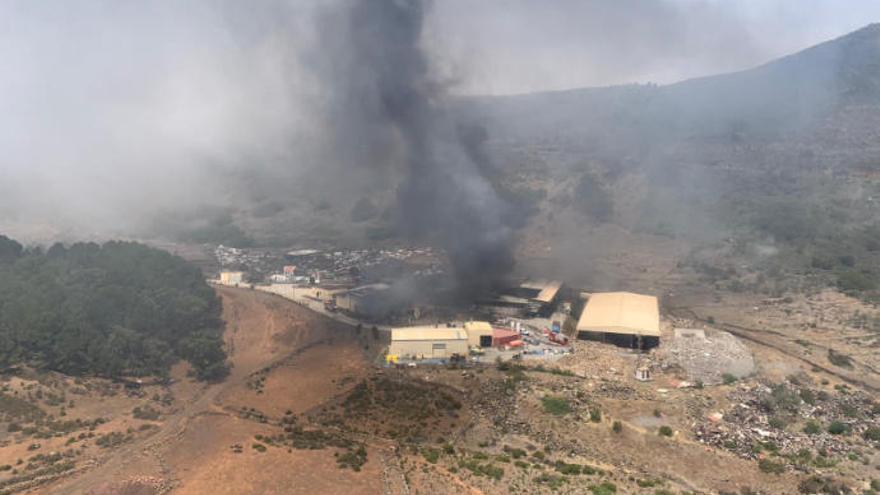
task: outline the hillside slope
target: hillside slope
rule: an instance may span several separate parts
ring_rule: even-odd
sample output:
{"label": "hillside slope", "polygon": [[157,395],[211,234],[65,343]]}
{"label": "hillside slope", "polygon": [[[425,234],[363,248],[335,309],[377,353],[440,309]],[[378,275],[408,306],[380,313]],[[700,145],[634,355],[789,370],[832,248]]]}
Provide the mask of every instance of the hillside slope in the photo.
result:
{"label": "hillside slope", "polygon": [[735,142],[744,138],[758,139],[777,138],[788,132],[808,130],[841,109],[880,104],[880,24],[873,24],[855,32],[750,70],[690,80],[666,86],[640,85],[585,89],[502,97],[485,97],[469,99],[461,106],[470,117],[484,121],[497,139],[511,139],[542,143],[563,142],[570,145],[608,140],[615,142],[663,144],[675,139],[723,139]]}

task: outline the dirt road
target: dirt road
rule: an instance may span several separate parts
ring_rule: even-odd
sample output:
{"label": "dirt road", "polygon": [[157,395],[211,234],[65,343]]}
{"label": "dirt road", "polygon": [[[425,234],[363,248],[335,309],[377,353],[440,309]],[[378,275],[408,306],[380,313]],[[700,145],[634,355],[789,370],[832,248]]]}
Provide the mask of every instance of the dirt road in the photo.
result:
{"label": "dirt road", "polygon": [[[172,389],[177,399],[174,411],[166,416],[155,433],[97,457],[78,474],[42,489],[40,493],[88,494],[101,495],[119,492],[122,482],[141,479],[162,480],[149,489],[145,486],[131,493],[317,493],[369,493],[381,489],[381,467],[368,462],[360,473],[344,472],[337,468],[330,451],[306,451],[255,453],[249,447],[254,435],[266,427],[255,422],[245,420],[230,412],[248,406],[273,414],[286,409],[306,410],[341,393],[336,383],[344,382],[343,378],[362,374],[368,365],[349,327],[315,314],[302,307],[274,296],[244,289],[218,288],[224,304],[224,318],[227,324],[225,337],[233,367],[230,375],[223,383],[205,385],[191,382],[181,370]],[[271,369],[266,382],[274,392],[264,394],[248,384],[254,372]],[[232,444],[246,445],[249,449],[240,455],[229,451]]]}

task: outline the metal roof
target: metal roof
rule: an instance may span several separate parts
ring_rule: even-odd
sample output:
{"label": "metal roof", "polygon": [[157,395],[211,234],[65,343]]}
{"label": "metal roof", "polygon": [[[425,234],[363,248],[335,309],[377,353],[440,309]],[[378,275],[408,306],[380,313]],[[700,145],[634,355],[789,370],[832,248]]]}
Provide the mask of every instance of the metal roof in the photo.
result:
{"label": "metal roof", "polygon": [[562,282],[556,280],[534,279],[536,280],[528,279],[519,286],[521,287],[529,289],[539,290],[539,294],[532,299],[544,303],[549,303],[553,301],[562,286]]}
{"label": "metal roof", "polygon": [[487,322],[483,321],[471,321],[464,323],[465,330],[469,331],[473,331],[484,332],[490,335],[494,328]]}
{"label": "metal roof", "polygon": [[541,291],[535,299],[543,303],[548,303],[552,302],[561,288],[562,282],[558,281],[550,281],[545,284]]}
{"label": "metal roof", "polygon": [[651,336],[660,336],[658,302],[656,297],[626,292],[611,292],[607,293],[596,293],[591,296],[582,313],[577,326],[577,331],[586,331]]}
{"label": "metal roof", "polygon": [[392,329],[391,341],[414,341],[437,340],[467,340],[467,332],[462,328],[457,328],[426,326],[418,326],[414,327],[409,327]]}

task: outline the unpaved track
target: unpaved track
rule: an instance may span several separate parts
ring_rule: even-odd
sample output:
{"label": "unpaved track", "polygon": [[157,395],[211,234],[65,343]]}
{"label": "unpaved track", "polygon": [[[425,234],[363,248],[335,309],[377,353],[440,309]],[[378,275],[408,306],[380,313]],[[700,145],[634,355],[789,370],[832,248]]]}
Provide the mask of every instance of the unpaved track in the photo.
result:
{"label": "unpaved track", "polygon": [[[211,413],[228,414],[220,404],[223,394],[240,389],[254,371],[288,359],[313,345],[334,338],[329,334],[333,327],[320,324],[321,317],[311,314],[307,310],[273,296],[243,289],[218,288],[224,304],[224,318],[227,322],[226,339],[233,367],[230,376],[220,383],[201,386],[193,396],[178,406],[176,411],[166,416],[156,432],[146,437],[112,450],[95,459],[96,464],[69,478],[49,487],[43,487],[44,493],[75,494],[90,494],[114,481],[119,481],[133,469],[141,468],[154,471],[152,475],[164,478],[169,482],[164,492],[172,491],[176,484],[174,468],[165,462],[164,453],[183,437],[193,419]],[[278,335],[288,329],[279,327],[290,324],[289,318],[298,318],[307,322],[317,320],[319,324],[303,325],[301,334],[293,335],[288,345],[278,345]],[[255,321],[253,309],[243,310],[244,305],[251,308],[256,305],[265,307]],[[243,320],[248,315],[250,320]]]}
{"label": "unpaved track", "polygon": [[853,376],[853,374],[835,368],[810,357],[787,344],[793,338],[783,333],[771,330],[751,328],[735,324],[716,321],[711,322],[697,314],[692,308],[684,307],[674,307],[666,309],[674,316],[695,320],[719,328],[747,341],[772,349],[791,358],[795,359],[845,382],[874,393],[880,393],[880,384],[877,380],[870,377],[865,378]]}

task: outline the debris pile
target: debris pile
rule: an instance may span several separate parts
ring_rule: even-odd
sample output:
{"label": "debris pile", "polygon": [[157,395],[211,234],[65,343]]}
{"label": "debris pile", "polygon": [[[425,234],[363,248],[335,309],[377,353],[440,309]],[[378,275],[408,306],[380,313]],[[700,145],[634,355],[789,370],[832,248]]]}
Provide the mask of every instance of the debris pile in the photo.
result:
{"label": "debris pile", "polygon": [[606,378],[616,381],[625,381],[634,380],[633,373],[639,356],[634,353],[609,345],[573,340],[570,344],[572,352],[559,358],[554,362],[556,366],[582,378],[593,380],[598,380]]}
{"label": "debris pile", "polygon": [[685,371],[688,380],[706,385],[722,384],[726,374],[738,379],[752,374],[755,369],[754,357],[750,351],[739,339],[727,332],[711,330],[690,330],[676,329],[674,338],[665,340],[656,354],[662,369],[678,367]]}
{"label": "debris pile", "polygon": [[397,268],[403,263],[414,261],[417,257],[421,265],[413,274],[418,275],[433,275],[443,273],[443,269],[432,247],[400,247],[392,249],[337,250],[322,252],[312,252],[304,255],[288,256],[288,261],[297,266],[297,271],[320,271],[323,277],[330,279],[346,278],[358,273],[373,270],[385,270]]}
{"label": "debris pile", "polygon": [[695,434],[700,442],[731,451],[745,458],[757,459],[772,454],[803,470],[822,465],[822,460],[849,454],[853,447],[852,437],[857,437],[867,442],[878,444],[871,432],[880,427],[880,407],[867,395],[841,387],[837,394],[819,391],[790,382],[778,384],[740,385],[726,397],[732,405],[728,410],[707,415],[695,427]]}

